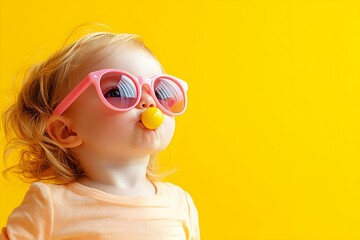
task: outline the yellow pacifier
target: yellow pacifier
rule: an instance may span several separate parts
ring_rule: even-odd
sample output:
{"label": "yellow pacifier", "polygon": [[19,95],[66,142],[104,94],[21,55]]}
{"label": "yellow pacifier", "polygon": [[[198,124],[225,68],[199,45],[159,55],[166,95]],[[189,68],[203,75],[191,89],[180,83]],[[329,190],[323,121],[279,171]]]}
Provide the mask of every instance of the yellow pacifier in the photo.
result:
{"label": "yellow pacifier", "polygon": [[150,107],[145,110],[142,115],[141,120],[144,126],[149,129],[155,129],[159,127],[162,123],[164,119],[164,116],[161,110],[155,107]]}

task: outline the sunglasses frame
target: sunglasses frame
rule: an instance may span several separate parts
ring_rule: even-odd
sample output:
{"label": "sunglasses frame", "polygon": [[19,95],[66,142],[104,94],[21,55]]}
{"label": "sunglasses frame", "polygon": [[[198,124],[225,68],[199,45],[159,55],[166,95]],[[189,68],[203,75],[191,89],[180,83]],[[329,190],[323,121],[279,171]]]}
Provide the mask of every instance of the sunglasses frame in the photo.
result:
{"label": "sunglasses frame", "polygon": [[[173,76],[166,74],[159,74],[154,76],[150,78],[142,76],[137,77],[126,71],[120,69],[110,68],[100,70],[91,72],[73,88],[70,92],[57,106],[54,110],[52,114],[59,115],[63,114],[66,110],[90,85],[94,85],[100,99],[107,107],[111,109],[116,111],[123,112],[127,111],[135,107],[140,101],[142,93],[142,86],[145,84],[151,88],[150,93],[156,104],[156,106],[166,114],[172,116],[176,116],[182,114],[186,110],[187,104],[187,94],[188,86],[185,81]],[[131,79],[134,83],[138,94],[134,105],[128,108],[124,109],[120,109],[113,106],[105,99],[101,90],[100,83],[101,78],[106,74],[111,72],[124,74]],[[162,106],[158,100],[155,95],[154,88],[153,89],[155,80],[162,77],[169,79],[175,83],[181,90],[184,97],[184,108],[181,112],[177,113],[173,113],[168,110]]]}

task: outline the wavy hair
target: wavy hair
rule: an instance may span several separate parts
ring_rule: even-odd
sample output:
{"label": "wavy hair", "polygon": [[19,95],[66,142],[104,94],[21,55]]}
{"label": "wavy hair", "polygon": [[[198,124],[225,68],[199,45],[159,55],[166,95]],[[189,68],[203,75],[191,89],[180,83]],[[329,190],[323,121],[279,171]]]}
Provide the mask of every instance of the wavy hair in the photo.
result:
{"label": "wavy hair", "polygon": [[[82,61],[90,56],[90,52],[101,50],[107,48],[123,46],[139,48],[149,52],[157,61],[157,59],[145,45],[143,41],[138,35],[125,33],[117,34],[110,32],[94,32],[84,36],[75,42],[63,47],[52,55],[46,60],[31,67],[26,73],[24,77],[25,82],[17,98],[16,102],[5,111],[2,118],[5,135],[7,142],[4,153],[4,159],[5,169],[2,174],[7,178],[9,173],[13,173],[20,177],[21,181],[28,182],[40,181],[61,184],[66,184],[74,181],[84,174],[79,162],[72,155],[70,150],[61,146],[50,138],[45,129],[45,123],[52,113],[54,109],[64,96],[69,90],[70,82],[70,75],[75,67],[81,65]],[[147,172],[148,178],[155,179],[159,176],[156,172],[155,156],[151,156]],[[17,151],[19,159],[16,163],[9,166],[9,154]]]}

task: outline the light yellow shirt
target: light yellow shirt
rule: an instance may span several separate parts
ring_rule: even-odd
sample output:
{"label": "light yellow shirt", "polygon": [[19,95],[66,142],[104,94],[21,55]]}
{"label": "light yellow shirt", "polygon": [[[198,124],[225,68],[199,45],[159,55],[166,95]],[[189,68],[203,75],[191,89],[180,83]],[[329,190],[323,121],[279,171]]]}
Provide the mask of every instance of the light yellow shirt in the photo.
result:
{"label": "light yellow shirt", "polygon": [[197,210],[189,194],[179,187],[170,183],[154,182],[157,191],[155,195],[146,197],[132,196],[116,196],[96,189],[90,188],[76,182],[65,185],[55,185],[40,183],[33,183],[20,206],[14,210],[8,219],[7,226],[3,229],[0,239],[9,239],[13,240],[24,239],[35,239],[39,240],[50,239],[84,239],[90,240],[104,239],[109,240],[130,239],[175,240],[185,239],[200,240]]}

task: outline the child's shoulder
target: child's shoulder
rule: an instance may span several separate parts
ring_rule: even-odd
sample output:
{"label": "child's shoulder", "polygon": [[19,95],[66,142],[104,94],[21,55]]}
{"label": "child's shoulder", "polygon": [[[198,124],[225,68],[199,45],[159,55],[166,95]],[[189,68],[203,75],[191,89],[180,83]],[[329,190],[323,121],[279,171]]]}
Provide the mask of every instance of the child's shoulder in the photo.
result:
{"label": "child's shoulder", "polygon": [[40,182],[32,182],[30,186],[28,191],[27,191],[26,195],[31,196],[35,196],[38,198],[49,198],[55,195],[57,195],[63,193],[65,190],[66,192],[66,185],[53,184]]}
{"label": "child's shoulder", "polygon": [[157,181],[159,182],[155,182],[155,185],[159,191],[163,194],[167,193],[169,194],[176,195],[180,197],[180,196],[187,197],[189,196],[189,193],[180,186],[172,183],[171,182],[167,182]]}
{"label": "child's shoulder", "polygon": [[181,192],[186,191],[183,188],[178,185],[175,184],[170,182],[157,181],[156,183],[155,181],[155,185],[159,187],[160,185],[160,187],[168,189],[168,190]]}
{"label": "child's shoulder", "polygon": [[29,188],[28,193],[41,194],[47,194],[53,189],[58,187],[58,185],[49,184],[41,182],[34,182],[32,183],[31,183]]}
{"label": "child's shoulder", "polygon": [[66,184],[55,184],[40,182],[35,182],[31,183],[29,190],[42,191],[58,191],[64,189],[66,186]]}

